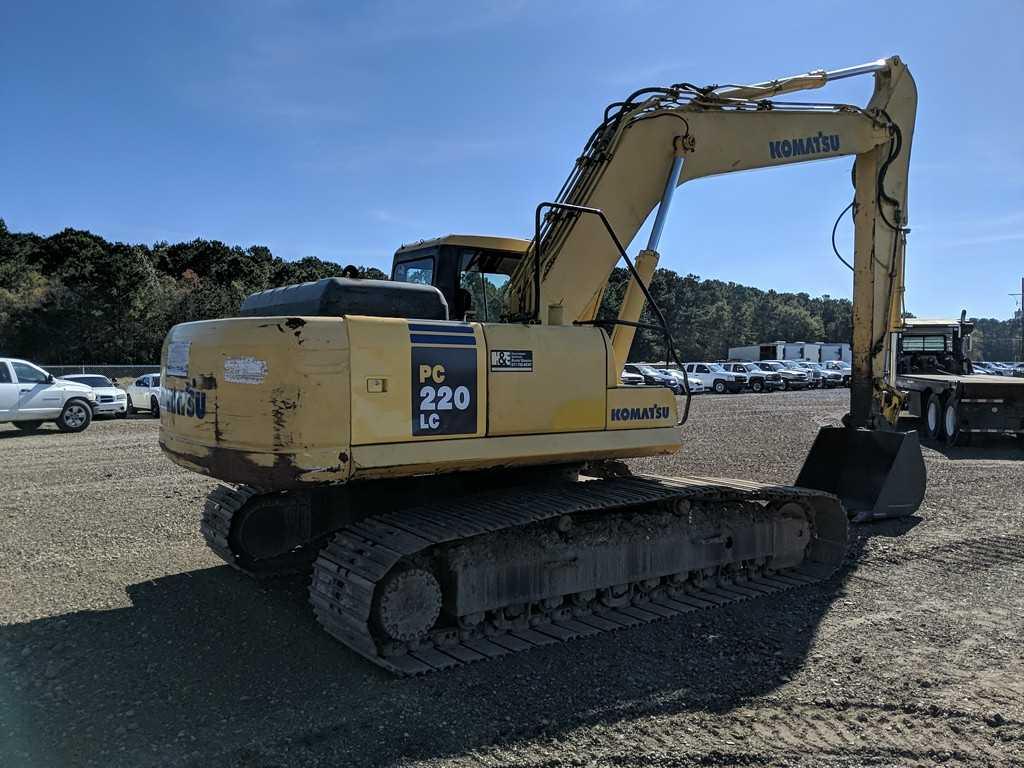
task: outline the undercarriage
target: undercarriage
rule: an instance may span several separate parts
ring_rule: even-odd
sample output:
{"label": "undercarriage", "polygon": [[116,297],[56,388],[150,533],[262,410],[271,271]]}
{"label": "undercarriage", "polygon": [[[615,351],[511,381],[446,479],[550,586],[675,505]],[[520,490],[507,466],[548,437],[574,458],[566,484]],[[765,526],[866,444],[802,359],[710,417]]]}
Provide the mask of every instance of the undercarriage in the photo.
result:
{"label": "undercarriage", "polygon": [[[324,630],[359,654],[398,675],[419,674],[792,589],[828,578],[841,561],[847,539],[846,513],[836,497],[810,489],[708,478],[640,476],[592,478],[564,469],[422,480],[419,494],[408,495],[410,483],[379,482],[352,489],[343,486],[264,495],[252,489],[220,487],[211,493],[204,512],[203,532],[211,548],[230,565],[257,577],[311,571],[310,602]],[[399,499],[444,499],[410,506]],[[464,492],[452,495],[453,482]]]}

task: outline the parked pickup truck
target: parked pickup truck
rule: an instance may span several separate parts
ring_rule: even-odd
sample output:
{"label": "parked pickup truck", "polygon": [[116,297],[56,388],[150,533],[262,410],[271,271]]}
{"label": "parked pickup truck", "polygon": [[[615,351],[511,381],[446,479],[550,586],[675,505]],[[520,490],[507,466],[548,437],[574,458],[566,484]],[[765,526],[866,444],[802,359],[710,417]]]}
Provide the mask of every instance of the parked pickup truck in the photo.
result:
{"label": "parked pickup truck", "polygon": [[86,385],[94,391],[96,399],[93,409],[93,416],[111,415],[117,418],[127,418],[127,412],[126,393],[105,376],[97,374],[71,374],[63,376],[64,380]]}
{"label": "parked pickup truck", "polygon": [[965,311],[959,320],[937,320],[907,319],[897,339],[897,366],[896,387],[905,394],[903,415],[918,418],[927,437],[954,445],[966,443],[973,434],[982,433],[1024,436],[1024,379],[975,373],[969,357],[973,324],[966,321]]}
{"label": "parked pickup truck", "polygon": [[148,411],[153,418],[160,418],[160,373],[142,375],[127,387],[127,414],[133,414],[141,410]]}
{"label": "parked pickup truck", "polygon": [[81,432],[91,424],[96,395],[91,388],[83,384],[55,378],[46,371],[30,362],[14,358],[0,358],[0,422],[9,422],[22,431],[36,431],[44,422],[53,421],[62,432]]}
{"label": "parked pickup truck", "polygon": [[735,373],[724,369],[720,364],[707,362],[698,362],[694,363],[685,363],[684,370],[689,380],[698,379],[703,383],[705,388],[709,388],[717,394],[722,394],[726,392],[736,393],[745,389],[748,384],[748,376],[744,373]]}
{"label": "parked pickup truck", "polygon": [[828,370],[840,373],[842,386],[849,387],[851,382],[852,374],[852,369],[850,365],[844,361],[838,360],[831,360],[823,363],[823,367]]}
{"label": "parked pickup truck", "polygon": [[755,393],[765,391],[770,392],[776,389],[782,389],[782,378],[777,372],[763,370],[752,362],[726,362],[721,365],[726,371],[747,374],[749,387]]}
{"label": "parked pickup truck", "polygon": [[797,366],[793,368],[787,366],[783,361],[773,360],[764,360],[760,361],[754,361],[754,364],[765,371],[777,373],[780,376],[783,390],[797,390],[807,388],[810,384],[810,379],[808,372],[804,371]]}

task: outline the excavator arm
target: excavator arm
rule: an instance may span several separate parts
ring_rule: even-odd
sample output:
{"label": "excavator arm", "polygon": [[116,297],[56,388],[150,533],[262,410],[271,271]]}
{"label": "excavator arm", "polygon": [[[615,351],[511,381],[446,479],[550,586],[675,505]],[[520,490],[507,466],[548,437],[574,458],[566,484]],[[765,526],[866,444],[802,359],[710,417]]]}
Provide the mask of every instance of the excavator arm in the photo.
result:
{"label": "excavator arm", "polygon": [[[853,370],[849,428],[891,429],[902,405],[895,381],[892,339],[902,317],[908,168],[917,102],[916,86],[908,69],[896,56],[857,67],[829,72],[821,71],[749,86],[699,88],[685,83],[641,91],[609,107],[536,234],[526,258],[521,261],[505,295],[509,316],[546,322],[550,307],[558,305],[567,321],[586,322],[595,319],[609,276],[622,255],[616,241],[629,244],[656,206],[660,207],[647,248],[638,257],[635,275],[648,283],[658,262],[657,245],[675,187],[702,177],[854,155],[854,309]],[[865,108],[846,104],[782,102],[768,97],[825,86],[831,80],[873,74],[875,91]],[[616,366],[624,364],[644,303],[642,289],[635,282],[628,289],[612,336]],[[572,207],[599,209],[616,238],[611,238],[601,217],[582,215]],[[923,461],[912,497],[923,491]],[[890,474],[887,470],[870,482],[884,485]],[[812,453],[802,477],[818,463]],[[891,451],[915,451],[903,441]],[[855,450],[846,443],[830,451]],[[878,449],[877,436],[869,449]]]}

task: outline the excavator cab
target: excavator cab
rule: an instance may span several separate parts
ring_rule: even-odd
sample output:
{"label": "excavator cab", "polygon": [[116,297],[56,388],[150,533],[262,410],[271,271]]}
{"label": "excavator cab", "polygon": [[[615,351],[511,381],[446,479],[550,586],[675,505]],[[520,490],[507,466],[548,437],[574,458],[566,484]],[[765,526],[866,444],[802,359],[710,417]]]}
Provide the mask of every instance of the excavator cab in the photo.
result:
{"label": "excavator cab", "polygon": [[449,235],[444,237],[403,246],[395,253],[391,278],[396,281],[432,285],[440,290],[448,303],[450,319],[462,321],[499,322],[502,318],[506,287],[516,267],[529,247],[529,240],[483,236]]}

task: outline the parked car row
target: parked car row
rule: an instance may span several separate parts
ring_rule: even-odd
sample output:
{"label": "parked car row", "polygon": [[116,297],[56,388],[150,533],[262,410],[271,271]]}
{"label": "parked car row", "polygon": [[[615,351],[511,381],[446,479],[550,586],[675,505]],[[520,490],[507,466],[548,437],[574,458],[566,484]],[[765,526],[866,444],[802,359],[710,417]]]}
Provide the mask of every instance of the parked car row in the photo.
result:
{"label": "parked car row", "polygon": [[107,377],[95,374],[73,374],[56,378],[40,367],[26,360],[0,357],[0,423],[9,422],[22,431],[34,431],[47,422],[54,422],[62,432],[81,432],[91,424],[94,416],[106,415],[122,418],[141,410],[159,418],[159,374],[149,374],[138,378],[125,390],[117,386]]}
{"label": "parked car row", "polygon": [[691,394],[710,390],[720,394],[746,391],[759,392],[850,386],[851,367],[843,361],[831,361],[825,365],[808,361],[778,360],[758,361],[704,362],[685,363],[682,371],[641,363],[627,363],[619,378],[624,385],[659,385],[668,387],[678,394],[683,394],[683,383],[689,381]]}
{"label": "parked car row", "polygon": [[[686,377],[682,372],[674,369],[664,368],[642,363],[626,363],[620,375],[621,383],[628,386],[652,385],[657,386],[664,386],[670,389],[676,394],[683,394]],[[691,386],[691,393],[696,393],[695,382],[691,377],[689,381]],[[702,384],[699,391],[703,391]]]}
{"label": "parked car row", "polygon": [[976,374],[1008,376],[1020,377],[1024,378],[1024,362],[1014,363],[1009,362],[977,361],[972,361],[972,368]]}

